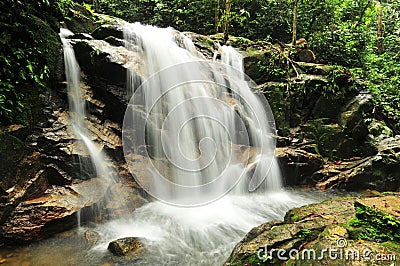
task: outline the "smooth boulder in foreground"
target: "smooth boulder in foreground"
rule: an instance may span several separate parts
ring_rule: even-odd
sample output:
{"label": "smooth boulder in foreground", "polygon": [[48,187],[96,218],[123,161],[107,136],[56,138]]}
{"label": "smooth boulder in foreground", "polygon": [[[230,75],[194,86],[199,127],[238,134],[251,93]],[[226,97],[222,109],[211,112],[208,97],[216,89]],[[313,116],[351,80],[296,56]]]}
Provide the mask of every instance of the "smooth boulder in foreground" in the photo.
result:
{"label": "smooth boulder in foreground", "polygon": [[109,243],[108,248],[109,251],[115,255],[120,256],[125,256],[129,254],[129,253],[136,252],[143,249],[144,245],[140,242],[139,238],[135,237],[125,237],[127,238],[123,238],[115,240]]}

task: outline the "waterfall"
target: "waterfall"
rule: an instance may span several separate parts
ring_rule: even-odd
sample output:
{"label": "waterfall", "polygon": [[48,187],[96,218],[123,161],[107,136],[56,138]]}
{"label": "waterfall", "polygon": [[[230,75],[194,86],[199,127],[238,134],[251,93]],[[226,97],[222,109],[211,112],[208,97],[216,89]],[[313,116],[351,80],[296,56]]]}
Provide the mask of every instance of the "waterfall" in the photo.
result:
{"label": "waterfall", "polygon": [[[262,168],[267,166],[263,165],[269,159],[268,157],[272,155],[267,151],[260,153],[256,161],[250,164],[250,168],[254,163],[260,164],[261,168],[259,168],[260,174],[256,175],[258,177],[262,177],[262,173],[268,172],[268,174],[265,180],[265,185],[266,189],[273,191],[279,191],[282,187],[282,177],[278,162],[275,156],[272,156],[272,161],[270,170]],[[224,46],[220,47],[221,53],[221,60],[223,63],[232,67],[235,69],[239,70],[239,75],[238,79],[241,85],[241,93],[246,94],[253,93],[245,80],[244,68],[243,63],[243,57],[237,50],[230,46]],[[254,191],[258,186],[262,180],[253,179],[251,184],[250,190]],[[263,108],[259,102],[254,102],[255,108]],[[270,125],[274,130],[275,124]],[[267,148],[273,149],[275,146]],[[235,73],[231,73],[231,75],[235,75]],[[273,117],[269,118],[273,121]]]}
{"label": "waterfall", "polygon": [[[60,36],[62,41],[63,47],[65,71],[67,84],[68,97],[70,120],[75,137],[86,147],[92,164],[95,170],[95,177],[100,177],[102,181],[101,188],[105,190],[115,182],[116,174],[108,165],[105,154],[102,152],[101,148],[97,146],[95,142],[91,140],[90,133],[88,129],[88,126],[85,120],[87,115],[86,112],[86,102],[84,97],[84,93],[80,85],[80,68],[75,56],[73,48],[70,42],[71,41],[65,38],[74,34],[67,29],[61,28],[60,31]],[[96,209],[94,209],[90,215],[96,215],[98,214]],[[78,226],[80,223],[80,212],[78,212]],[[97,187],[93,189],[100,189]]]}
{"label": "waterfall", "polygon": [[[237,192],[254,191],[263,183],[271,190],[279,190],[281,186],[279,169],[274,161],[275,137],[276,131],[272,113],[267,102],[263,96],[254,94],[251,88],[252,84],[243,72],[242,56],[232,47],[222,46],[220,50],[223,64],[206,60],[196,49],[192,41],[183,34],[171,28],[164,29],[135,23],[125,27],[124,34],[128,49],[137,54],[141,62],[132,69],[128,70],[128,89],[133,95],[124,119],[123,136],[125,157],[129,167],[131,155],[145,151],[147,157],[151,158],[152,166],[148,168],[151,180],[136,179],[141,184],[150,184],[145,187],[148,193],[162,201],[181,206],[197,206],[217,200],[232,190]],[[140,87],[136,72],[140,72],[142,76]]]}
{"label": "waterfall", "polygon": [[[252,89],[254,85],[243,72],[243,58],[233,47],[222,46],[219,50],[222,63],[206,59],[197,51],[192,41],[183,34],[170,28],[161,29],[136,23],[127,25],[125,29],[126,48],[137,55],[137,60],[131,63],[127,74],[128,88],[131,98],[125,115],[123,127],[123,142],[125,159],[137,182],[153,196],[159,199],[148,203],[124,217],[97,225],[96,229],[99,233],[99,240],[89,252],[84,253],[82,264],[101,265],[108,259],[117,265],[222,265],[235,245],[252,228],[265,222],[283,218],[287,210],[307,203],[316,202],[316,198],[304,193],[282,190],[280,173],[274,157],[275,139],[276,132],[274,120],[269,105],[261,95],[254,94]],[[69,40],[63,37],[73,34],[62,28],[61,35],[63,43],[71,119],[74,134],[86,146],[98,177],[104,178],[105,184],[112,183],[115,174],[105,167],[107,158],[91,139],[86,120],[84,95],[80,87],[80,72]],[[107,250],[108,243],[120,237],[139,237],[146,248],[140,258],[132,257],[115,258]],[[135,175],[135,168],[129,163],[140,155],[151,162],[147,169],[149,175]],[[182,206],[197,206],[194,208],[182,208]]]}

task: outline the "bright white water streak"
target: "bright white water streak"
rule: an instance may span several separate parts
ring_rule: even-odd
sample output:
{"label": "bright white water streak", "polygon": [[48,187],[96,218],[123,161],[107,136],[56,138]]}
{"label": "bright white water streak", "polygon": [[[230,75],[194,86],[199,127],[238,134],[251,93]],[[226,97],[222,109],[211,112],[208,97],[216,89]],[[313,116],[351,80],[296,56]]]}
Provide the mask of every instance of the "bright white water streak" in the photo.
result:
{"label": "bright white water streak", "polygon": [[[107,160],[101,149],[95,142],[91,140],[87,124],[85,120],[86,118],[86,102],[84,97],[84,93],[80,86],[80,68],[75,56],[73,48],[69,40],[65,38],[74,34],[67,29],[61,28],[60,31],[60,36],[62,41],[63,47],[65,71],[67,84],[69,109],[70,113],[70,120],[75,136],[86,148],[90,156],[90,159],[96,171],[96,176],[102,178],[103,182],[104,190],[114,182],[115,182],[116,173],[111,168],[107,167]],[[78,224],[80,220],[78,216]],[[83,161],[80,162],[82,165]]]}
{"label": "bright white water streak", "polygon": [[[241,55],[231,47],[221,46],[221,58],[225,65],[205,60],[196,50],[192,41],[183,34],[170,28],[165,29],[133,23],[125,27],[124,34],[127,47],[140,58],[138,64],[132,64],[128,72],[128,90],[134,93],[124,119],[123,131],[124,155],[130,167],[132,154],[140,153],[152,158],[152,165],[148,167],[149,175],[144,178],[139,175],[134,175],[147,192],[161,201],[178,206],[198,206],[209,203],[222,197],[231,190],[240,194],[256,190],[263,182],[268,190],[279,190],[281,186],[281,179],[278,167],[274,163],[275,136],[276,132],[272,112],[264,96],[254,94],[251,88],[251,82],[244,78]],[[256,147],[247,153],[246,147]],[[140,87],[137,81],[142,81]],[[136,172],[132,166],[131,171]]]}

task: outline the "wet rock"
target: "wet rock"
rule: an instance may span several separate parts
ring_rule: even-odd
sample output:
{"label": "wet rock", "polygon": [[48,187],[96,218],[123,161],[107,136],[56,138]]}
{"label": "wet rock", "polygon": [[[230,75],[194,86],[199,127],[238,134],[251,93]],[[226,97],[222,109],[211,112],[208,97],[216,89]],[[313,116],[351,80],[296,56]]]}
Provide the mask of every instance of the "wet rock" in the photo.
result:
{"label": "wet rock", "polygon": [[73,45],[77,59],[81,67],[88,75],[92,75],[97,78],[105,79],[112,84],[117,85],[125,86],[126,82],[126,72],[128,67],[134,67],[138,59],[134,52],[130,52],[125,48],[120,46],[116,47],[111,45],[105,41],[101,40],[81,40],[74,43]]}
{"label": "wet rock", "polygon": [[124,38],[123,33],[123,29],[121,24],[118,23],[114,24],[106,24],[102,25],[93,31],[92,36],[96,39],[101,40],[105,39],[110,36],[112,36],[119,39],[123,39]]}
{"label": "wet rock", "polygon": [[7,241],[20,242],[28,242],[40,239],[69,228],[76,223],[76,218],[73,214],[80,210],[94,205],[104,200],[109,184],[108,182],[101,178],[96,178],[81,183],[63,187],[55,187],[47,189],[42,197],[19,201],[17,199],[20,195],[15,195],[16,199],[11,199],[10,204],[14,203],[17,205],[7,217],[3,217],[5,220],[1,227],[1,238]]}
{"label": "wet rock", "polygon": [[91,41],[85,40],[77,41],[74,45],[75,52],[82,68],[86,75],[86,82],[89,86],[88,92],[90,96],[89,103],[97,105],[95,101],[99,101],[106,106],[98,108],[99,117],[105,117],[113,121],[121,124],[126,110],[127,105],[130,99],[128,90],[126,88],[126,74],[129,67],[136,75],[134,87],[136,88],[140,85],[144,75],[141,71],[141,61],[136,53],[128,50],[123,46],[111,46],[108,42],[96,40]]}
{"label": "wet rock", "polygon": [[78,34],[74,34],[66,37],[68,39],[74,39],[89,40],[93,40],[93,38],[90,34],[86,33],[76,33]]}
{"label": "wet rock", "polygon": [[129,253],[136,253],[140,251],[144,248],[144,245],[141,243],[139,238],[133,237],[126,237],[128,238],[123,238],[110,242],[107,249],[115,255],[120,256],[124,256],[128,255],[128,254],[131,256],[134,255]]}
{"label": "wet rock", "polygon": [[194,44],[198,51],[200,51],[205,57],[209,59],[213,59],[214,55],[214,52],[217,51],[217,46],[218,48],[217,42],[208,36],[203,35],[191,32],[185,32],[184,34],[190,38]]}
{"label": "wet rock", "polygon": [[88,244],[91,246],[95,245],[97,242],[99,237],[99,233],[95,231],[91,230],[86,230],[84,234],[85,236],[85,238]]}
{"label": "wet rock", "polygon": [[[357,215],[356,209],[360,201],[389,203],[388,199],[378,197],[366,199],[360,199],[353,197],[340,198],[327,200],[323,202],[293,209],[286,213],[284,221],[273,221],[252,229],[241,242],[237,244],[225,265],[235,266],[244,265],[337,265],[342,263],[347,265],[349,259],[344,256],[332,260],[327,254],[323,255],[322,251],[337,250],[342,249],[344,254],[348,250],[357,250],[361,253],[367,249],[376,254],[391,254],[400,255],[396,244],[391,245],[370,239],[361,240],[353,231],[358,229],[352,226],[351,222]],[[395,209],[400,207],[399,199],[397,194],[390,202]],[[376,257],[364,260],[373,263],[380,263]],[[290,258],[290,254],[295,255]]]}
{"label": "wet rock", "polygon": [[309,63],[314,63],[316,62],[316,58],[314,53],[311,50],[307,49],[303,49],[299,51],[298,51],[296,55],[296,57],[297,61]]}
{"label": "wet rock", "polygon": [[381,191],[397,191],[400,186],[400,167],[399,163],[400,157],[400,135],[393,138],[380,139],[375,144],[378,151],[376,155],[354,161],[350,163],[338,162],[338,164],[334,164],[326,165],[323,170],[316,172],[313,176],[314,179],[320,179],[317,185],[320,189],[341,188],[359,191],[365,189],[371,189]]}
{"label": "wet rock", "polygon": [[[33,241],[71,227],[76,224],[76,211],[84,213],[93,205],[100,203],[103,209],[107,188],[97,188],[94,168],[85,145],[74,135],[67,107],[67,95],[65,82],[59,82],[60,87],[41,96],[36,108],[40,110],[40,118],[32,129],[15,126],[4,129],[0,136],[6,136],[0,142],[11,146],[7,148],[3,158],[0,150],[0,160],[4,159],[0,173],[2,177],[0,181],[0,238],[8,242]],[[120,192],[131,194],[133,199],[125,199],[120,201],[115,197],[114,202],[122,202],[118,204],[108,204],[105,208],[121,214],[129,201],[135,202],[128,208],[132,210],[145,202],[138,194],[140,187],[134,185],[130,173],[124,169],[121,135],[121,125],[128,99],[125,85],[127,67],[134,68],[138,58],[123,47],[115,47],[104,41],[94,40],[88,34],[80,33],[79,26],[71,30],[77,32],[71,41],[75,46],[77,55],[82,61],[83,78],[81,85],[88,107],[86,121],[89,131],[89,138],[95,141],[99,147],[115,160],[106,162],[107,166],[122,171],[123,181]],[[104,23],[111,25],[120,25],[120,20],[96,15]],[[94,192],[90,189],[98,189]]]}
{"label": "wet rock", "polygon": [[309,152],[305,150],[300,147],[292,147],[283,147],[277,148],[275,154],[281,167],[285,181],[286,185],[313,185],[308,183],[307,177],[311,175],[315,172],[322,168],[325,162],[321,156],[317,154]]}
{"label": "wet rock", "polygon": [[105,41],[111,45],[116,46],[123,46],[127,45],[127,42],[126,41],[122,39],[116,38],[114,36],[110,36],[104,39],[104,41]]}
{"label": "wet rock", "polygon": [[353,129],[362,119],[364,115],[371,111],[373,108],[372,100],[372,96],[368,93],[361,93],[355,97],[344,107],[343,111],[340,115],[339,120],[339,124],[349,129]]}

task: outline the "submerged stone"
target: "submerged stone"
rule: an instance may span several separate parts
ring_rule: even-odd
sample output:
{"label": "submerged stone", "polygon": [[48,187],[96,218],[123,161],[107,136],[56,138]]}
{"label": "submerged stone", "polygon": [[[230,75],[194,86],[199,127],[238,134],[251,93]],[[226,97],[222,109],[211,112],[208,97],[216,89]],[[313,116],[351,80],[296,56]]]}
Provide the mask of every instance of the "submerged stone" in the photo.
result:
{"label": "submerged stone", "polygon": [[99,237],[99,233],[95,231],[91,230],[86,230],[88,231],[85,231],[84,235],[86,240],[89,245],[95,245],[97,242]]}

